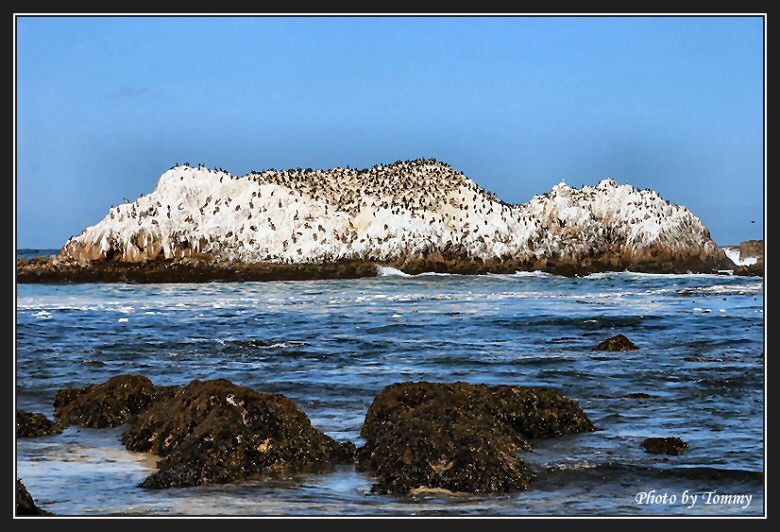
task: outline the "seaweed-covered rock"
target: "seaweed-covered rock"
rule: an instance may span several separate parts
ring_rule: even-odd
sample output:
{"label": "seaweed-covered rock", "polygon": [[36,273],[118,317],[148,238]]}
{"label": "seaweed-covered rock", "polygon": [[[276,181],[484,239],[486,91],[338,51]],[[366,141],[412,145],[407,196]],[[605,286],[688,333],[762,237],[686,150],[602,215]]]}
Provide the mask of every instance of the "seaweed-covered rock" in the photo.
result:
{"label": "seaweed-covered rock", "polygon": [[21,516],[52,515],[52,513],[37,506],[33,498],[28,491],[21,480],[22,479],[16,479],[16,515]]}
{"label": "seaweed-covered rock", "polygon": [[657,396],[649,394],[642,392],[633,392],[622,395],[617,395],[611,396],[602,394],[598,394],[594,397],[601,399],[619,399],[623,398],[634,399],[644,399],[657,397]]}
{"label": "seaweed-covered rock", "polygon": [[652,437],[644,440],[641,445],[648,453],[655,454],[680,455],[685,449],[689,448],[689,444],[680,438],[678,437]]}
{"label": "seaweed-covered rock", "polygon": [[623,334],[618,334],[598,344],[594,349],[601,351],[627,351],[640,349]]}
{"label": "seaweed-covered rock", "polygon": [[20,438],[37,437],[52,435],[57,435],[63,433],[63,428],[55,422],[49,419],[43,414],[17,410],[16,415],[16,436]]}
{"label": "seaweed-covered rock", "polygon": [[141,483],[140,487],[156,489],[235,482],[283,472],[312,472],[326,470],[336,463],[354,463],[355,443],[340,443],[312,426],[306,414],[290,399],[283,395],[260,393],[250,388],[236,385],[224,379],[206,381],[195,380],[177,390],[167,398],[156,402],[137,417],[133,427],[123,434],[122,443],[131,451],[152,452],[165,458],[158,463],[158,470]]}
{"label": "seaweed-covered rock", "polygon": [[56,391],[54,404],[56,421],[63,426],[78,425],[90,428],[111,428],[132,422],[138,414],[144,410],[165,391],[157,389],[149,378],[139,375],[118,375],[99,385],[91,385],[81,388],[70,387]]}
{"label": "seaweed-covered rock", "polygon": [[528,438],[549,438],[569,434],[596,431],[595,427],[581,407],[561,392],[552,388],[513,386],[504,385],[489,387],[482,385],[476,387],[483,393],[486,406],[497,419],[508,425]]}
{"label": "seaweed-covered rock", "polygon": [[595,431],[594,426],[579,406],[554,389],[501,386],[473,385],[461,382],[451,384],[422,382],[407,383],[389,385],[376,397],[368,411],[360,433],[367,441],[358,451],[358,469],[373,472],[378,480],[371,490],[384,493],[407,493],[420,489],[446,490],[453,492],[509,492],[527,489],[535,476],[529,465],[517,455],[517,451],[532,449],[528,438],[550,437],[569,433]]}

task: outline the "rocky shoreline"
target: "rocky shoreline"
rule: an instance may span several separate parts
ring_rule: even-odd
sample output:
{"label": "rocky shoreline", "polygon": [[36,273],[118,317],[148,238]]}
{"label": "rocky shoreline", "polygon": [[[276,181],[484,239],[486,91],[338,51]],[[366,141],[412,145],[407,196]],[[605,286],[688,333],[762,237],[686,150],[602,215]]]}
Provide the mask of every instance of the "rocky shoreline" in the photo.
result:
{"label": "rocky shoreline", "polygon": [[[101,384],[61,389],[55,393],[53,422],[40,413],[16,411],[17,438],[56,437],[70,426],[103,429],[129,425],[119,441],[130,451],[151,453],[160,457],[156,471],[137,486],[148,490],[240,482],[278,474],[328,472],[338,465],[351,464],[376,478],[371,491],[392,496],[431,491],[446,493],[504,493],[531,490],[537,473],[521,454],[533,450],[535,440],[599,431],[579,404],[557,389],[537,386],[471,384],[467,382],[403,382],[387,385],[372,401],[361,429],[364,445],[338,441],[313,427],[307,415],[294,401],[281,394],[259,392],[224,379],[194,380],[182,386],[156,386],[146,375],[120,374]],[[675,455],[687,448],[687,443],[675,437],[643,441],[648,452]],[[52,515],[36,505],[21,480],[17,479],[17,515]],[[638,348],[622,336],[595,346],[594,350],[629,350]]]}
{"label": "rocky shoreline", "polygon": [[519,271],[537,271],[569,277],[582,277],[593,273],[625,271],[666,274],[689,273],[724,274],[730,270],[735,275],[764,277],[763,257],[755,264],[736,266],[728,259],[720,260],[695,256],[671,257],[660,254],[640,260],[618,256],[603,255],[581,260],[554,258],[535,260],[490,260],[466,259],[435,254],[429,256],[381,264],[369,261],[348,260],[314,263],[248,263],[219,260],[206,255],[175,259],[165,259],[133,263],[114,260],[77,260],[56,255],[17,260],[16,279],[17,283],[48,283],[55,284],[96,282],[151,283],[249,282],[268,281],[351,279],[377,276],[381,266],[391,267],[412,275],[428,272],[470,275],[492,274],[512,274]]}
{"label": "rocky shoreline", "polygon": [[[156,386],[144,375],[120,374],[102,384],[57,390],[54,402],[54,422],[39,413],[17,411],[17,437],[57,436],[69,425],[97,429],[131,425],[122,435],[121,442],[129,451],[153,453],[161,458],[156,471],[137,486],[152,489],[232,483],[281,474],[331,471],[335,465],[349,464],[378,478],[371,491],[393,495],[422,490],[442,490],[454,493],[501,493],[529,489],[534,476],[531,466],[516,453],[533,449],[532,440],[597,430],[580,406],[557,389],[540,387],[471,385],[465,382],[446,383],[406,382],[387,386],[371,403],[361,434],[368,440],[359,448],[352,442],[339,442],[313,427],[306,413],[292,400],[281,394],[258,392],[223,379],[195,380],[183,386]],[[18,513],[31,514],[29,494],[18,479]]]}

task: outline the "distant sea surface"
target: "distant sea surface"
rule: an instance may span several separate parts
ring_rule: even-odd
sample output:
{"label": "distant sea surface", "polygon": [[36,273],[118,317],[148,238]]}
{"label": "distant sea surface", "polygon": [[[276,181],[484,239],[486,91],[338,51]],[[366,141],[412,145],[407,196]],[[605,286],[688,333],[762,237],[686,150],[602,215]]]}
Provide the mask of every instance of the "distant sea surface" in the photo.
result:
{"label": "distant sea surface", "polygon": [[[52,420],[54,395],[59,389],[100,384],[119,374],[145,374],[157,385],[183,385],[193,381],[223,378],[261,392],[285,394],[306,412],[314,426],[338,440],[364,444],[359,432],[371,402],[388,384],[410,381],[455,382],[555,387],[580,404],[599,431],[533,442],[534,451],[520,453],[538,475],[528,491],[506,494],[390,496],[371,493],[372,476],[344,465],[331,472],[224,485],[149,491],[136,486],[155,470],[157,456],[127,451],[119,441],[127,426],[104,430],[69,427],[61,435],[15,439],[15,471],[39,506],[58,516],[236,516],[485,516],[761,516],[765,514],[765,308],[764,279],[723,275],[662,275],[614,273],[567,278],[535,273],[475,276],[428,274],[409,276],[387,269],[381,276],[368,279],[253,283],[16,285],[16,409],[43,413]],[[640,444],[646,437],[681,437],[691,446],[678,456],[648,454]],[[641,348],[624,352],[595,351],[595,345],[619,333]],[[17,258],[54,255],[59,250],[19,250]]]}

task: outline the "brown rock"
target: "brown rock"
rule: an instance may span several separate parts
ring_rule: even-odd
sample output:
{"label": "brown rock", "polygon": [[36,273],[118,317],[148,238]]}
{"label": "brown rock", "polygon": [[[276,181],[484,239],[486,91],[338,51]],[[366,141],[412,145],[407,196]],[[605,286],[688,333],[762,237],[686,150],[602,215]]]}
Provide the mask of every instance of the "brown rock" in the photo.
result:
{"label": "brown rock", "polygon": [[595,348],[596,350],[605,351],[627,351],[640,349],[625,336],[621,334],[618,334],[598,344]]}
{"label": "brown rock", "polygon": [[739,247],[741,259],[752,257],[760,258],[763,259],[764,255],[764,240],[761,239],[757,240],[751,240],[742,242]]}
{"label": "brown rock", "polygon": [[238,263],[215,260],[206,256],[139,262],[126,262],[111,260],[75,260],[56,256],[47,258],[21,259],[17,261],[17,283],[55,283],[59,284],[97,282],[150,283],[198,283],[215,281],[242,282],[285,280],[337,279],[347,279],[377,276],[377,267],[373,263],[358,261],[345,261],[312,264]]}
{"label": "brown rock", "polygon": [[313,427],[305,413],[290,399],[282,395],[259,393],[247,387],[238,386],[224,379],[208,381],[195,380],[164,399],[156,402],[136,418],[135,425],[122,435],[122,443],[131,451],[152,452],[165,458],[158,463],[158,470],[139,485],[146,488],[162,488],[229,483],[285,472],[313,472],[327,470],[334,464],[354,462],[354,443],[340,443]]}
{"label": "brown rock", "polygon": [[63,428],[58,424],[50,420],[43,413],[33,413],[20,410],[16,411],[16,436],[20,438],[37,437],[51,435],[55,435],[63,433]]}
{"label": "brown rock", "polygon": [[690,445],[679,437],[652,437],[644,440],[641,444],[649,454],[657,454],[678,455],[688,448]]}
{"label": "brown rock", "polygon": [[21,516],[39,516],[52,515],[52,513],[38,507],[33,498],[28,491],[21,480],[22,479],[16,479],[16,515]]}
{"label": "brown rock", "polygon": [[765,277],[765,272],[764,261],[763,257],[759,257],[757,262],[752,264],[746,265],[737,265],[733,270],[733,275],[738,276],[761,277]]}
{"label": "brown rock", "polygon": [[445,490],[451,492],[509,492],[527,489],[535,475],[528,464],[517,455],[517,451],[532,449],[528,438],[549,437],[563,434],[596,430],[581,408],[558,391],[542,388],[476,385],[460,382],[449,384],[420,382],[395,384],[385,388],[375,399],[368,411],[361,433],[367,442],[358,451],[358,469],[374,473],[378,480],[371,490],[384,493],[408,493],[418,490]]}
{"label": "brown rock", "polygon": [[[368,260],[341,260],[328,262],[291,264],[266,262],[246,263],[217,260],[209,255],[199,254],[173,259],[139,260],[120,260],[112,255],[95,257],[88,261],[83,254],[81,259],[69,258],[63,255],[17,260],[17,283],[70,283],[103,282],[152,283],[178,282],[193,283],[217,281],[232,282],[286,280],[349,279],[377,276],[379,264]],[[444,250],[393,261],[386,264],[409,274],[428,272],[461,274],[465,275],[513,273],[520,271],[540,271],[568,277],[585,276],[592,273],[616,271],[631,271],[647,273],[716,273],[721,270],[734,268],[722,249],[707,254],[696,248],[671,251],[654,248],[635,250],[618,246],[614,249],[592,250],[569,257],[557,256],[540,257],[503,257],[485,260],[467,256],[461,252]]]}
{"label": "brown rock", "polygon": [[110,428],[133,422],[136,416],[158,398],[158,393],[163,394],[164,390],[158,390],[147,377],[138,375],[117,375],[101,385],[92,385],[81,388],[65,388],[56,392],[54,404],[56,421],[62,426],[77,425],[89,428]]}

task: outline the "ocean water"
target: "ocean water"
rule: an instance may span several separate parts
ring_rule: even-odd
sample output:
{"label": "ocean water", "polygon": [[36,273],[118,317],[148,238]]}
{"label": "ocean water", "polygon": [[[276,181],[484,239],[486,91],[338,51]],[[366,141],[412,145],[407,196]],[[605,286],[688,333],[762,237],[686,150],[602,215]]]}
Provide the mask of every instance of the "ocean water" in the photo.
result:
{"label": "ocean water", "polygon": [[[359,431],[373,398],[388,384],[409,381],[456,382],[556,387],[581,405],[599,431],[533,442],[534,451],[520,453],[538,475],[529,490],[510,494],[443,495],[438,493],[401,496],[372,494],[372,476],[343,465],[330,472],[215,486],[148,491],[136,486],[155,470],[157,456],[126,451],[119,440],[126,427],[99,430],[70,427],[61,435],[15,439],[15,471],[39,506],[58,516],[99,517],[250,517],[549,516],[765,516],[765,299],[763,279],[722,275],[660,275],[616,273],[567,278],[538,273],[474,276],[427,274],[410,276],[388,269],[371,279],[256,283],[16,285],[15,408],[52,416],[56,390],[103,383],[117,374],[145,374],[157,385],[183,385],[195,379],[223,378],[261,392],[282,393],[296,401],[317,428],[337,439],[363,445]],[[678,456],[650,455],[640,446],[645,437],[682,437],[691,447]],[[597,343],[622,333],[641,349],[624,352],[595,351]],[[18,257],[54,254],[56,250],[19,251]]]}

